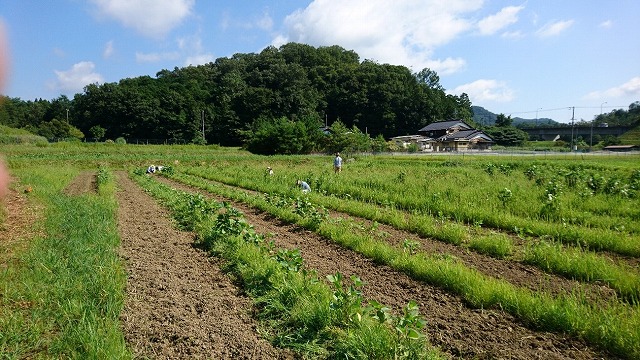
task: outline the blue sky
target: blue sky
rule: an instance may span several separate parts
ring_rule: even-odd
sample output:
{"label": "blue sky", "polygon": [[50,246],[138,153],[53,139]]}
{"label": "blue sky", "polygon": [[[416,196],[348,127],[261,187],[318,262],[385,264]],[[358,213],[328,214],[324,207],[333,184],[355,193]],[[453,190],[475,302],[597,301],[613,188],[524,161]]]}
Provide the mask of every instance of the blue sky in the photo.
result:
{"label": "blue sky", "polygon": [[0,15],[9,45],[9,78],[3,94],[25,100],[40,98],[51,100],[63,94],[72,97],[90,83],[116,82],[123,78],[154,74],[163,69],[201,64],[238,53],[258,52],[270,45],[278,46],[290,41],[319,46],[338,45],[358,53],[361,59],[406,66],[417,72],[428,66],[439,74],[441,85],[451,94],[467,93],[474,105],[482,106],[493,112],[526,118],[545,117],[570,123],[575,106],[575,120],[591,120],[602,111],[607,112],[640,100],[640,44],[637,37],[640,32],[640,0],[531,0],[527,1],[477,0],[280,0],[276,1],[170,0],[2,0]]}

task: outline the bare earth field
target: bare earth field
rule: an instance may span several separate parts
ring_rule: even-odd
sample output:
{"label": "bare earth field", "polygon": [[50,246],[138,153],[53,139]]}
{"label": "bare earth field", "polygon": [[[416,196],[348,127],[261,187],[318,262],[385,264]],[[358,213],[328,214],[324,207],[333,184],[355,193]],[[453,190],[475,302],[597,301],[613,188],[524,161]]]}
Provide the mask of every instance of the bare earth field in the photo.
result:
{"label": "bare earth field", "polygon": [[193,235],[175,230],[167,212],[123,174],[118,174],[119,191],[116,197],[120,207],[118,215],[119,232],[121,237],[121,255],[125,262],[128,275],[125,303],[121,318],[125,338],[135,357],[174,359],[195,359],[199,358],[220,359],[281,359],[294,358],[289,352],[275,348],[259,336],[256,323],[251,316],[251,303],[219,268],[216,260],[202,251],[192,247]]}

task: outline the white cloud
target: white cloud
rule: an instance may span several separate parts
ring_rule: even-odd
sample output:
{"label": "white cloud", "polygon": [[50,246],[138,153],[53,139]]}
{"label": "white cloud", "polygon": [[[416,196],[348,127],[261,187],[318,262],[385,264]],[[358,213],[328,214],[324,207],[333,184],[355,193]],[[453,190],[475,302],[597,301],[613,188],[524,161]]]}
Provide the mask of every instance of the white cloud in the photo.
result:
{"label": "white cloud", "polygon": [[213,55],[209,53],[205,53],[203,48],[202,41],[200,35],[196,34],[195,35],[183,37],[177,40],[179,49],[184,53],[188,54],[185,61],[185,66],[206,64],[215,60]]}
{"label": "white cloud", "polygon": [[568,20],[564,21],[558,21],[551,23],[546,24],[535,33],[540,37],[550,37],[558,35],[573,25],[574,20]]}
{"label": "white cloud", "polygon": [[598,27],[607,29],[612,27],[613,23],[611,20],[607,20],[603,22],[598,25],[600,26]]}
{"label": "white cloud", "polygon": [[215,59],[213,55],[211,54],[197,54],[199,55],[189,56],[185,61],[185,66],[206,64],[214,61]]}
{"label": "white cloud", "polygon": [[[447,75],[455,73],[463,69],[466,65],[466,60],[459,58],[454,59],[452,58],[447,58],[444,60],[430,60],[425,63],[425,67],[435,71],[440,75]],[[414,69],[414,71],[418,71],[422,69]]]}
{"label": "white cloud", "polygon": [[452,94],[457,94],[466,93],[471,101],[474,103],[493,102],[508,102],[514,99],[514,95],[513,90],[509,88],[505,82],[489,79],[481,79],[470,83],[461,85],[448,92]]}
{"label": "white cloud", "polygon": [[504,32],[501,36],[502,38],[511,39],[519,39],[524,37],[525,35],[520,31],[512,31],[510,32]]}
{"label": "white cloud", "polygon": [[112,56],[114,51],[114,49],[113,40],[111,40],[107,42],[103,51],[103,56],[104,58],[108,58]]}
{"label": "white cloud", "polygon": [[504,8],[496,14],[489,16],[479,21],[477,25],[482,35],[490,35],[494,34],[505,27],[514,23],[518,21],[518,14],[525,6],[510,6]]}
{"label": "white cloud", "polygon": [[273,20],[271,16],[267,13],[264,13],[262,17],[257,20],[255,26],[259,29],[267,31],[270,31],[273,27]]}
{"label": "white cloud", "polygon": [[191,14],[195,0],[90,0],[96,5],[100,15],[113,18],[122,23],[125,27],[132,28],[144,35],[149,37],[160,38],[164,36],[175,27],[179,25],[185,18]]}
{"label": "white cloud", "polygon": [[135,56],[138,63],[147,63],[158,62],[166,60],[177,60],[181,55],[177,52],[173,52],[151,53],[146,53],[136,52]]}
{"label": "white cloud", "polygon": [[65,92],[81,92],[86,85],[105,82],[101,74],[94,72],[95,66],[93,62],[87,61],[74,64],[71,69],[64,71],[53,70],[58,78],[54,86],[56,89]]}
{"label": "white cloud", "polygon": [[595,91],[588,94],[583,98],[586,100],[598,100],[614,98],[632,97],[636,97],[640,96],[640,76],[633,78],[621,85],[601,91]]}
{"label": "white cloud", "polygon": [[433,60],[432,55],[436,47],[449,43],[462,34],[474,28],[474,21],[465,17],[482,8],[483,0],[451,0],[444,2],[437,0],[400,0],[392,2],[385,0],[353,0],[346,2],[327,0],[314,0],[305,9],[294,12],[285,19],[286,33],[274,36],[273,45],[279,45],[291,41],[305,43],[316,46],[333,45],[337,44],[349,50],[353,49],[364,59],[369,59],[381,62],[407,66],[417,71],[429,66],[439,66],[446,71],[454,71],[464,65],[464,59]]}

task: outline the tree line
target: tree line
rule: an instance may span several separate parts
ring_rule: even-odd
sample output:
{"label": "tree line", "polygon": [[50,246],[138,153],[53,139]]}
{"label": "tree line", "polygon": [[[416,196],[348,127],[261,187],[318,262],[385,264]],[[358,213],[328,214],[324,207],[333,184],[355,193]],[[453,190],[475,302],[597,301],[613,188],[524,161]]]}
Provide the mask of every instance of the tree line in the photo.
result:
{"label": "tree line", "polygon": [[24,101],[18,98],[5,98],[0,113],[0,124],[28,130],[48,138],[85,136],[96,139],[165,139],[173,142],[218,144],[226,146],[245,146],[260,150],[260,139],[277,129],[284,130],[292,137],[308,140],[309,144],[297,144],[285,151],[295,153],[316,150],[327,145],[317,133],[323,125],[342,127],[348,132],[359,131],[371,139],[413,134],[419,129],[434,121],[457,119],[472,122],[471,103],[466,94],[458,96],[445,93],[436,72],[426,68],[414,74],[408,67],[377,63],[370,60],[361,61],[357,53],[338,46],[317,47],[296,43],[288,43],[278,48],[270,46],[258,53],[240,53],[203,65],[161,70],[156,75],[122,79],[118,82],[88,85],[71,99],[63,95],[53,100]]}

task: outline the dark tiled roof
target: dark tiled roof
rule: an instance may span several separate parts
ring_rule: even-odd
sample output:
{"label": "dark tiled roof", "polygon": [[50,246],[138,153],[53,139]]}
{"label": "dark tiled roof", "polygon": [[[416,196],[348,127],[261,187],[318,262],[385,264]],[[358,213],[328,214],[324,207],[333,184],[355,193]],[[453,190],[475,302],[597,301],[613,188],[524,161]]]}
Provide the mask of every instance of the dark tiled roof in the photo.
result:
{"label": "dark tiled roof", "polygon": [[491,141],[493,141],[490,136],[479,130],[472,129],[470,130],[464,130],[458,131],[454,133],[441,136],[437,141],[445,141],[458,140],[462,139],[469,140],[475,137],[480,136],[488,139]]}
{"label": "dark tiled roof", "polygon": [[632,149],[636,147],[636,145],[610,145],[603,148],[605,150],[610,150],[617,149],[615,150],[622,149]]}
{"label": "dark tiled roof", "polygon": [[461,120],[453,120],[451,121],[447,121],[435,122],[428,125],[418,130],[419,132],[438,131],[446,130],[454,126],[459,125],[460,125],[469,129],[472,129],[472,127]]}

